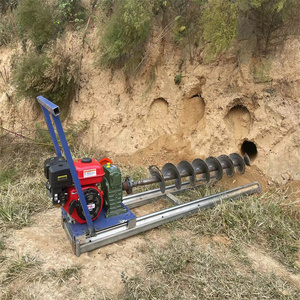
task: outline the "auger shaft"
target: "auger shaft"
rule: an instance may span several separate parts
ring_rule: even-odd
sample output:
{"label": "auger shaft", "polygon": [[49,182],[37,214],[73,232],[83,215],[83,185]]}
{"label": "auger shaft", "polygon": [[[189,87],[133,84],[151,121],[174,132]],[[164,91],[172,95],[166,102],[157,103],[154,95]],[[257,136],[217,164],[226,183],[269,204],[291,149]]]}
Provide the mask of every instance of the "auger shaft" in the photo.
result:
{"label": "auger shaft", "polygon": [[150,166],[149,169],[151,177],[143,180],[133,181],[128,177],[123,183],[123,188],[129,195],[132,191],[132,188],[139,186],[143,186],[152,184],[159,183],[161,192],[165,192],[165,181],[175,180],[175,185],[178,190],[181,188],[181,178],[189,177],[190,184],[193,185],[199,181],[204,181],[208,182],[212,179],[221,180],[223,176],[224,171],[228,177],[232,177],[235,171],[242,175],[245,171],[245,166],[248,161],[245,161],[238,153],[233,153],[228,156],[226,155],[222,155],[217,158],[213,157],[208,157],[205,161],[201,159],[195,159],[191,164],[186,161],[182,161],[176,166],[170,163],[165,164],[161,170],[156,166]]}

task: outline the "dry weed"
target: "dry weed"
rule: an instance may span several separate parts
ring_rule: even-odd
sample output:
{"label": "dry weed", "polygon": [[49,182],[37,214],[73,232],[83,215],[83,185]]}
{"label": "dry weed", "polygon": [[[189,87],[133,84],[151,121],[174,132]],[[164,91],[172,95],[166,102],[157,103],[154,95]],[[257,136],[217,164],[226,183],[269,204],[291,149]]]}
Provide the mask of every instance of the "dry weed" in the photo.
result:
{"label": "dry weed", "polygon": [[34,281],[38,278],[40,281],[44,275],[40,269],[41,262],[38,261],[35,257],[31,257],[26,255],[23,255],[23,256],[14,260],[10,261],[10,263],[6,271],[5,272],[5,278],[2,282],[1,285],[5,284],[5,285],[15,280],[18,280],[18,282],[22,282],[26,283]]}
{"label": "dry weed", "polygon": [[299,292],[296,287],[279,278],[277,278],[272,274],[261,273],[254,269],[250,263],[246,255],[240,250],[236,248],[228,249],[221,248],[213,245],[208,245],[201,247],[192,241],[189,237],[177,239],[171,239],[170,242],[163,246],[149,243],[148,248],[149,257],[146,263],[150,272],[146,277],[138,275],[129,279],[123,272],[122,277],[125,293],[118,299],[212,299],[296,299]]}

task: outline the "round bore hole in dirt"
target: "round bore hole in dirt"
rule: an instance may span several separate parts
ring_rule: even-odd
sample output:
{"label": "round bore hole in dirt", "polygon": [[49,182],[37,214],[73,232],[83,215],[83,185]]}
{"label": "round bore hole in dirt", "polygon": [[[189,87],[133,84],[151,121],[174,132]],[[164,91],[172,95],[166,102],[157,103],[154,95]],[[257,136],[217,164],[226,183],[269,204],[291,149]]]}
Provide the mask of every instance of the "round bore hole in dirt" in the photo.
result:
{"label": "round bore hole in dirt", "polygon": [[241,146],[241,152],[244,156],[247,153],[250,159],[253,160],[257,157],[258,152],[257,151],[257,147],[255,143],[251,141],[245,140]]}
{"label": "round bore hole in dirt", "polygon": [[234,106],[230,109],[228,114],[235,112],[235,113],[244,114],[249,114],[250,116],[250,113],[247,107],[241,104],[238,104]]}

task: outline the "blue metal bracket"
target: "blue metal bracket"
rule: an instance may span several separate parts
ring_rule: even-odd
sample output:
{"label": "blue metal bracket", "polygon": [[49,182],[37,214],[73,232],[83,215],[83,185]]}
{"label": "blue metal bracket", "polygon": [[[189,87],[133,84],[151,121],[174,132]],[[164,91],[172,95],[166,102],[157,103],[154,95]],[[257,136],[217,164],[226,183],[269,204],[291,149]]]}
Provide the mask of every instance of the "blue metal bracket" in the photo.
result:
{"label": "blue metal bracket", "polygon": [[84,195],[82,189],[75,167],[72,157],[65,135],[59,116],[60,110],[58,106],[42,96],[38,96],[37,99],[42,109],[55,150],[58,157],[62,156],[58,141],[55,132],[50,116],[50,114],[54,123],[65,155],[71,172],[76,189],[78,193],[79,197],[84,213],[86,219],[89,232],[90,236],[95,236],[95,228],[88,209]]}

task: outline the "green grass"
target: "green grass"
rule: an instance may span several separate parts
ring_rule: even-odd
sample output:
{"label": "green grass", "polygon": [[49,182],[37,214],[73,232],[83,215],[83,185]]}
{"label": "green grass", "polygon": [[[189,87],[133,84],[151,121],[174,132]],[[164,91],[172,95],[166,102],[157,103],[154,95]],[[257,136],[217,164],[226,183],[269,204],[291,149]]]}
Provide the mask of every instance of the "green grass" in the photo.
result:
{"label": "green grass", "polygon": [[271,273],[262,273],[253,268],[244,253],[233,248],[222,248],[213,245],[199,246],[196,242],[195,238],[187,237],[182,238],[172,239],[167,243],[162,245],[154,243],[148,244],[147,250],[149,255],[145,262],[148,272],[146,276],[137,275],[133,277],[129,278],[124,274],[122,274],[122,280],[124,284],[124,293],[117,299],[125,299],[129,300],[134,299],[296,299],[299,290],[291,284]]}
{"label": "green grass", "polygon": [[[232,242],[248,244],[255,243],[261,245],[266,249],[292,272],[299,272],[296,262],[299,249],[300,231],[300,211],[293,205],[287,205],[288,194],[283,190],[274,190],[262,195],[255,195],[251,197],[243,197],[242,199],[231,202],[224,202],[213,209],[203,211],[199,211],[197,215],[163,225],[170,230],[182,229],[188,230],[197,235],[210,237],[221,234],[229,238]],[[207,185],[202,187],[193,189],[175,195],[184,202],[214,194],[221,192],[222,188],[217,188]]]}
{"label": "green grass", "polygon": [[28,255],[23,255],[23,256],[14,260],[11,260],[9,265],[5,273],[5,278],[2,283],[3,284],[7,284],[13,281],[18,279],[19,281],[30,282],[34,281],[37,278],[41,278],[42,271],[41,273],[40,268],[41,263],[34,257],[26,256]]}
{"label": "green grass", "polygon": [[6,260],[6,257],[7,256],[3,255],[4,250],[6,250],[6,245],[4,240],[4,236],[1,236],[0,239],[0,264]]}
{"label": "green grass", "polygon": [[0,171],[0,185],[2,185],[8,182],[9,182],[13,181],[16,174],[16,169],[13,167],[11,168]]}
{"label": "green grass", "polygon": [[5,141],[6,146],[1,149],[0,168],[0,231],[4,231],[9,228],[20,228],[31,223],[31,218],[35,213],[43,211],[50,208],[51,204],[45,192],[45,179],[43,173],[43,163],[45,158],[51,156],[49,150],[34,145],[24,144],[14,144],[14,140],[7,137]]}
{"label": "green grass", "polygon": [[12,184],[8,184],[0,187],[0,222],[2,229],[7,228],[20,228],[29,224],[31,224],[31,218],[33,214],[50,208],[50,202],[47,198],[45,191],[44,179],[40,176],[33,177],[25,176],[20,180]]}
{"label": "green grass", "polygon": [[79,58],[73,55],[73,53],[63,41],[59,40],[44,49],[42,53],[35,51],[30,51],[14,56],[12,60],[12,80],[15,86],[19,97],[27,97],[33,99],[41,94],[52,101],[60,104],[61,108],[68,109],[68,106],[74,95],[75,89],[78,83],[80,74],[80,67]]}
{"label": "green grass", "polygon": [[6,247],[3,239],[1,237],[0,242],[0,250],[1,252],[6,249]]}
{"label": "green grass", "polygon": [[48,285],[49,284],[56,288],[60,287],[65,285],[62,289],[68,288],[66,285],[69,280],[79,280],[79,272],[83,267],[77,263],[71,266],[44,270],[42,269],[44,262],[35,257],[24,254],[20,257],[15,257],[5,258],[2,262],[0,259],[0,299],[35,299],[39,299],[45,288],[44,284]]}
{"label": "green grass", "polygon": [[197,216],[190,218],[186,222],[181,221],[182,224],[196,234],[212,236],[218,234],[223,234],[230,238],[233,242],[256,243],[269,250],[273,256],[286,266],[292,271],[297,272],[299,271],[295,263],[297,258],[296,254],[299,249],[298,242],[300,238],[300,212],[293,206],[284,205],[285,201],[282,192],[277,192],[273,191],[265,194],[259,197],[255,196],[246,198],[232,202],[226,202],[212,210],[200,211]]}

